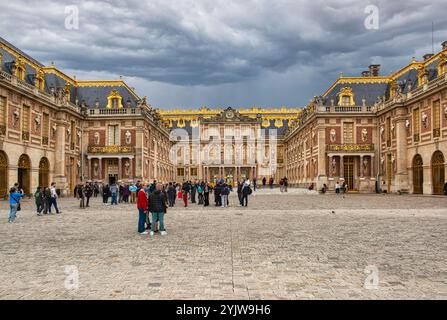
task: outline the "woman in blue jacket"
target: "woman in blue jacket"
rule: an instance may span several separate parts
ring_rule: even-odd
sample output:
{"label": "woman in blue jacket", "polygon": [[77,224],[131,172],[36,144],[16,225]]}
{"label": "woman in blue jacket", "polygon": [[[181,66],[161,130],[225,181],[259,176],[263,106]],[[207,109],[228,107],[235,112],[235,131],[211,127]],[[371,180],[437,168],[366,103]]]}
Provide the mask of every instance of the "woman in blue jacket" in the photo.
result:
{"label": "woman in blue jacket", "polygon": [[24,195],[15,188],[11,188],[9,192],[9,196],[10,212],[8,221],[9,223],[13,223],[15,221],[17,212],[20,205],[20,203],[21,199]]}

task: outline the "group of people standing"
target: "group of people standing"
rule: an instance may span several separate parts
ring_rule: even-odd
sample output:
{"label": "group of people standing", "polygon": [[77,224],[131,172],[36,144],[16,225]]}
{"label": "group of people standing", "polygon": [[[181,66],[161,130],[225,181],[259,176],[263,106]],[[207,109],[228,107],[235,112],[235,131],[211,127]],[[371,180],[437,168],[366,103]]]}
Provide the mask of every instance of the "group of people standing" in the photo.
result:
{"label": "group of people standing", "polygon": [[[227,182],[223,179],[215,179],[213,183],[201,180],[199,181],[186,181],[181,184],[171,182],[166,187],[169,207],[173,207],[177,199],[181,200],[186,208],[189,202],[207,207],[210,206],[210,194],[214,194],[214,203],[216,207],[227,207],[231,204],[229,200],[231,192],[233,192],[233,185]],[[239,180],[237,184],[237,192],[240,206],[248,206],[248,197],[252,192],[250,181],[246,180]]]}
{"label": "group of people standing", "polygon": [[[37,215],[40,216],[51,214],[53,206],[57,215],[62,213],[59,209],[57,203],[58,195],[56,187],[56,183],[52,183],[50,187],[38,187],[35,192],[34,197],[36,207]],[[32,194],[26,195],[21,187],[19,183],[15,183],[13,187],[9,191],[9,198],[10,212],[8,218],[8,222],[11,223],[15,222],[17,217],[17,212],[21,211],[21,201],[23,197],[27,196],[32,197]]]}

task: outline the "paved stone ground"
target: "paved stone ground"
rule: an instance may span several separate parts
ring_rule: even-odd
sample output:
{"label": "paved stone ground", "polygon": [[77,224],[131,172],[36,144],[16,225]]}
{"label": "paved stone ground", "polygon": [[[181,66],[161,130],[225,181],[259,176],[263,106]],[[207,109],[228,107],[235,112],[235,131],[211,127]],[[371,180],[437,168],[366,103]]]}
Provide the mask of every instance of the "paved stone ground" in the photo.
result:
{"label": "paved stone ground", "polygon": [[[25,299],[231,299],[371,299],[380,298],[411,299],[415,298],[434,299],[447,298],[447,198],[387,195],[318,195],[292,191],[288,195],[274,191],[261,191],[251,197],[248,208],[233,207],[226,209],[211,207],[207,209],[193,205],[185,209],[179,206],[171,210],[167,216],[168,236],[141,236],[136,233],[137,213],[133,205],[105,206],[94,198],[92,208],[81,211],[74,199],[64,199],[59,202],[64,214],[41,217],[35,216],[32,201],[26,201],[15,225],[7,223],[7,203],[0,202],[0,299],[14,298]],[[378,270],[378,289],[364,289],[366,266],[375,266]],[[76,266],[79,276],[78,290],[66,289],[67,277],[65,266]]]}

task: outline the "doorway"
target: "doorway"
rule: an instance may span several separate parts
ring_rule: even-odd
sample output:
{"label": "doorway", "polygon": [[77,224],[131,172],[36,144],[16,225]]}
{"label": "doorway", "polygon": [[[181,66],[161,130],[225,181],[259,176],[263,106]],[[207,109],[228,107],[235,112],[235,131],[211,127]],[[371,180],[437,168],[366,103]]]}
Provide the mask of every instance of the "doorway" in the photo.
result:
{"label": "doorway", "polygon": [[433,194],[436,195],[442,195],[443,193],[444,186],[445,182],[445,168],[444,164],[445,160],[442,152],[438,151],[437,151],[433,154],[432,161],[432,172],[433,190]]}
{"label": "doorway", "polygon": [[19,159],[18,164],[18,181],[17,181],[19,185],[23,190],[25,194],[30,194],[31,192],[30,180],[31,168],[31,162],[29,156],[25,154],[22,154]]}
{"label": "doorway", "polygon": [[38,186],[43,187],[49,187],[49,169],[50,167],[48,159],[44,157],[44,158],[41,159],[39,165],[39,182]]}
{"label": "doorway", "polygon": [[419,154],[414,157],[413,162],[413,193],[416,194],[423,194],[423,160],[422,158]]}
{"label": "doorway", "polygon": [[345,157],[344,160],[344,179],[347,187],[347,191],[353,191],[354,189],[354,157]]}

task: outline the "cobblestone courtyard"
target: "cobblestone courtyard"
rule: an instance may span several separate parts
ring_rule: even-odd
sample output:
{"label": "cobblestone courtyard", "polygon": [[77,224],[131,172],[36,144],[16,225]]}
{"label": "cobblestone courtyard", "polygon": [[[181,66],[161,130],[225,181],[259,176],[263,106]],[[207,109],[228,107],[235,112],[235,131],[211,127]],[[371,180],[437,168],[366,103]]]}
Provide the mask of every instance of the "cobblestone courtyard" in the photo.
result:
{"label": "cobblestone courtyard", "polygon": [[[166,215],[168,236],[141,236],[136,233],[138,215],[134,205],[104,206],[99,198],[93,199],[92,207],[81,212],[75,199],[61,199],[59,206],[64,214],[36,217],[32,200],[26,200],[15,224],[7,224],[7,202],[0,202],[0,298],[41,299],[177,299],[325,299],[346,298],[350,299],[397,298],[447,298],[447,198],[387,195],[305,195],[297,193],[281,194],[275,190],[271,192],[262,191],[251,197],[248,208],[232,207],[228,209],[192,205],[186,209],[179,204]],[[66,266],[75,266],[79,276],[79,289],[66,290]],[[365,289],[364,284],[370,270],[377,268],[378,284],[377,289]]]}

